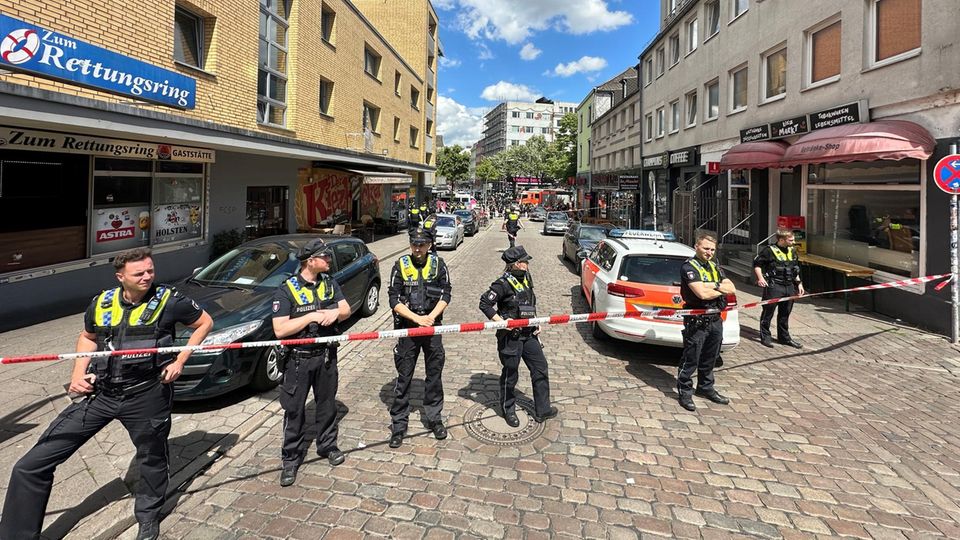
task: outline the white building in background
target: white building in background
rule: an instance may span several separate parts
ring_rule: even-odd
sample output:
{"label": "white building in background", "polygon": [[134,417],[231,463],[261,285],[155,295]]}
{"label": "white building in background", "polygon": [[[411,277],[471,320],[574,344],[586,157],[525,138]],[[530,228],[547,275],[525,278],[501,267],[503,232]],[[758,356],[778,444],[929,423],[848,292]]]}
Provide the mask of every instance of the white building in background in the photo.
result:
{"label": "white building in background", "polygon": [[536,135],[543,136],[548,142],[552,142],[561,119],[566,114],[575,112],[578,104],[571,102],[555,102],[543,97],[534,102],[504,101],[493,108],[485,117],[484,138],[478,143],[478,160],[505,150],[509,146],[525,144],[530,138]]}

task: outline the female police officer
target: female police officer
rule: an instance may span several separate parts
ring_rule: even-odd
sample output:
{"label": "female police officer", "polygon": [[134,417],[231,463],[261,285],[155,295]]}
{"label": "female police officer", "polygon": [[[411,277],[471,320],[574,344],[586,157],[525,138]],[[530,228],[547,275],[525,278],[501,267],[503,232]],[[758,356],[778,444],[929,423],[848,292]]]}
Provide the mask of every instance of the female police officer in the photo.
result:
{"label": "female police officer", "polygon": [[[518,378],[519,363],[522,357],[530,372],[535,406],[535,420],[540,423],[559,414],[557,408],[550,405],[550,396],[547,361],[538,338],[539,328],[528,327],[497,330],[497,346],[502,368],[499,384],[501,395],[501,408],[505,421],[512,427],[518,427],[520,423],[515,411],[515,388]],[[479,307],[487,318],[496,321],[519,318],[528,319],[536,316],[536,297],[534,293],[532,279],[528,271],[528,262],[531,258],[522,246],[515,246],[504,251],[501,257],[507,265],[503,275],[491,284],[490,288],[481,295]]]}

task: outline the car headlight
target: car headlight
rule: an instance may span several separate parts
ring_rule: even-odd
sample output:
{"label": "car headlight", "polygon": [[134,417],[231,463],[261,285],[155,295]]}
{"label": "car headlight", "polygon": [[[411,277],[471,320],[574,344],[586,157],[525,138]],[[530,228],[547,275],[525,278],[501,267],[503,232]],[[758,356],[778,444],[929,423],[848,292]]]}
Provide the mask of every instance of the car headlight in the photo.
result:
{"label": "car headlight", "polygon": [[[203,340],[202,345],[223,345],[232,343],[244,337],[258,329],[263,323],[262,319],[257,321],[249,322],[236,325],[212,332]],[[208,349],[196,351],[194,354],[203,355],[219,354],[224,349]]]}

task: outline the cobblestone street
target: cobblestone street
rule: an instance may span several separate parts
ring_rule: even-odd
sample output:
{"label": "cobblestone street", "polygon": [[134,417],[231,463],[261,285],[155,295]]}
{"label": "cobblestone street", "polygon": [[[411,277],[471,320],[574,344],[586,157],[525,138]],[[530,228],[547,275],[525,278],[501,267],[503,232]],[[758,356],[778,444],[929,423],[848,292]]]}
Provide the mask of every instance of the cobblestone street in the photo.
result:
{"label": "cobblestone street", "polygon": [[[756,341],[756,313],[741,313],[743,340],[718,371],[717,387],[733,401],[728,407],[697,399],[697,414],[679,408],[674,388],[678,350],[594,340],[587,325],[547,327],[541,335],[550,364],[552,397],[561,414],[540,428],[521,413],[521,430],[531,430],[530,440],[517,446],[484,443],[468,433],[467,427],[497,426],[496,412],[481,405],[496,401],[499,370],[493,334],[446,335],[445,414],[451,437],[437,442],[419,420],[423,380],[415,381],[410,432],[401,449],[387,449],[394,370],[391,341],[351,343],[341,349],[339,398],[343,415],[339,445],[347,454],[347,463],[334,469],[311,451],[294,487],[278,487],[281,413],[269,396],[241,401],[269,415],[263,423],[226,447],[221,458],[184,485],[171,502],[162,529],[165,538],[347,538],[367,536],[410,538],[683,537],[687,538],[851,536],[865,538],[960,537],[960,471],[956,387],[960,366],[958,350],[941,337],[898,326],[871,314],[843,313],[841,300],[817,300],[796,306],[794,335],[806,345],[802,351],[763,348]],[[441,252],[452,270],[454,297],[444,322],[479,321],[478,296],[500,272],[504,236],[491,229],[471,238],[455,252]],[[560,237],[543,237],[531,227],[519,237],[531,254],[541,313],[585,312],[576,274],[558,258]],[[390,321],[384,294],[378,315],[356,326],[387,328]],[[175,419],[175,431],[186,437],[193,429],[208,430],[202,419],[194,426]],[[518,390],[529,397],[529,375],[522,367]],[[754,297],[742,292],[741,303]]]}

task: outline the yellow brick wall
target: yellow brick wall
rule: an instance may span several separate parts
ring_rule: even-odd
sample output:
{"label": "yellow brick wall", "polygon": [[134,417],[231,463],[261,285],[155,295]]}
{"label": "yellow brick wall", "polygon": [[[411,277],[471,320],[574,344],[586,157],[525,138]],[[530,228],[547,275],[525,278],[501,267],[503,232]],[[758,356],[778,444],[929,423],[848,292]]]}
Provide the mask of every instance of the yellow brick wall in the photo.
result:
{"label": "yellow brick wall", "polygon": [[[362,147],[362,138],[348,134],[361,132],[363,99],[381,108],[379,134],[374,141],[374,153],[394,159],[424,163],[424,119],[426,88],[343,0],[293,0],[288,37],[287,125],[282,129],[257,124],[257,85],[259,9],[257,0],[155,0],[127,1],[75,0],[66,4],[61,0],[0,0],[0,12],[193,78],[197,81],[196,109],[184,110],[133,101],[129,98],[22,74],[0,75],[2,81],[108,102],[134,103],[143,108],[244,129],[285,136],[339,148]],[[203,72],[180,65],[173,59],[174,11],[176,4],[209,19],[205,29],[207,45]],[[337,12],[332,48],[320,38],[321,3]],[[368,44],[382,56],[380,83],[364,73],[364,43]],[[319,114],[319,82],[321,76],[335,82],[330,118]],[[425,52],[426,22],[405,27],[410,40],[419,40]],[[410,107],[410,84],[420,90],[420,112]],[[410,148],[409,126],[420,128],[418,148]],[[394,74],[398,69],[402,74],[401,97],[394,95]],[[401,118],[400,143],[393,140],[393,117]]]}

